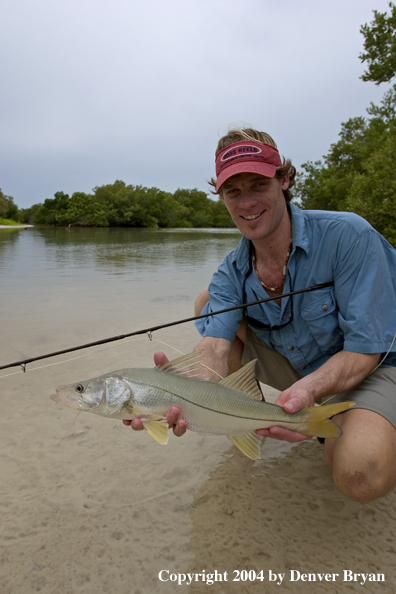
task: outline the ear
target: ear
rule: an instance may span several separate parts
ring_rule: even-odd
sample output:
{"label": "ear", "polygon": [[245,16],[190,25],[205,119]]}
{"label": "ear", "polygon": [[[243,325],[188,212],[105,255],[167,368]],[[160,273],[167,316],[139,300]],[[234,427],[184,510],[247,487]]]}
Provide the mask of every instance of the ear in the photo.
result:
{"label": "ear", "polygon": [[290,184],[290,180],[289,175],[287,175],[281,179],[281,187],[283,191],[287,190],[288,189]]}

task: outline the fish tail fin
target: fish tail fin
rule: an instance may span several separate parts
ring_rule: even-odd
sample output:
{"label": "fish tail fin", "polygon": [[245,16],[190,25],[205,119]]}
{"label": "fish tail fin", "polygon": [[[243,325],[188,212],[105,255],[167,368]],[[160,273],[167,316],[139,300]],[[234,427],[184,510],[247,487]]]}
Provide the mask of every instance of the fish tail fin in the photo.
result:
{"label": "fish tail fin", "polygon": [[332,404],[312,407],[305,409],[307,413],[306,425],[302,433],[306,435],[324,438],[336,438],[342,435],[342,429],[334,422],[329,418],[333,416],[349,409],[356,404],[353,402],[341,402]]}

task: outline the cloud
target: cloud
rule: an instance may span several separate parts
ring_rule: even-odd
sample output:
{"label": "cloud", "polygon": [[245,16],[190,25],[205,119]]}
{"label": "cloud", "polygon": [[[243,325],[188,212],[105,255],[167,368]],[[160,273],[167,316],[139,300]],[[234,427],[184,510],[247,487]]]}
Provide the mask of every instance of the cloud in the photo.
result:
{"label": "cloud", "polygon": [[363,42],[359,26],[373,19],[372,9],[387,11],[387,2],[377,2],[375,7],[367,0],[346,3],[340,0],[316,2],[312,0],[272,2],[268,0],[147,0],[143,3],[127,0],[31,0],[4,1],[0,6],[2,63],[0,74],[2,82],[0,147],[2,158],[0,186],[21,208],[40,202],[58,192],[90,191],[94,186],[119,180],[174,191],[178,186],[208,190],[206,180],[213,174],[215,145],[230,125],[245,123],[269,132],[276,140],[282,154],[292,158],[296,164],[320,158],[336,140],[341,122],[356,115],[363,115],[371,100],[378,103],[385,90],[358,79],[364,70],[358,58]]}

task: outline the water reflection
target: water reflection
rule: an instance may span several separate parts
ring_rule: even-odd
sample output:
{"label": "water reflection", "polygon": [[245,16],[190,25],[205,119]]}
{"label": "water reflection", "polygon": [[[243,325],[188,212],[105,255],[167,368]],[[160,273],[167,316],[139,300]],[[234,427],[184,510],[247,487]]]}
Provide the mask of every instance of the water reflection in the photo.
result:
{"label": "water reflection", "polygon": [[[57,229],[29,229],[28,237],[14,234],[9,238],[0,233],[1,245],[5,250],[9,249],[11,240],[23,243],[22,250],[31,257],[23,260],[26,262],[33,259],[36,263],[45,261],[48,266],[56,266],[61,268],[67,266],[85,269],[95,267],[97,270],[112,274],[117,268],[117,272],[129,273],[131,268],[137,271],[148,269],[156,271],[164,268],[164,263],[184,269],[210,262],[216,265],[224,258],[227,253],[237,245],[240,235],[235,229],[217,230],[198,230],[180,229],[168,230],[151,229],[109,228],[101,229],[83,228]],[[4,267],[11,254],[7,253],[0,262]],[[18,258],[16,253],[10,256]]]}
{"label": "water reflection", "polygon": [[[214,271],[225,255],[237,245],[240,236],[236,230],[163,230],[147,229],[35,228],[14,233],[0,234],[0,273],[2,277],[0,292],[2,318],[7,320],[3,333],[7,332],[8,350],[15,353],[28,348],[27,334],[31,334],[35,343],[40,340],[49,347],[51,342],[60,348],[79,342],[87,342],[112,335],[192,316],[194,299],[208,283]],[[15,333],[15,324],[24,325],[24,332]]]}

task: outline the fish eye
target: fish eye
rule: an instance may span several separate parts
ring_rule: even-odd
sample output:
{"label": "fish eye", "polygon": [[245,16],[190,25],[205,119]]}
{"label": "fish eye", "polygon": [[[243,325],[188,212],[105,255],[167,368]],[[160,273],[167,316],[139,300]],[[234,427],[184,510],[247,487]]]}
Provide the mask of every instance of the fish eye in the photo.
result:
{"label": "fish eye", "polygon": [[84,386],[82,384],[78,384],[75,388],[75,391],[79,393],[83,393],[84,391]]}

